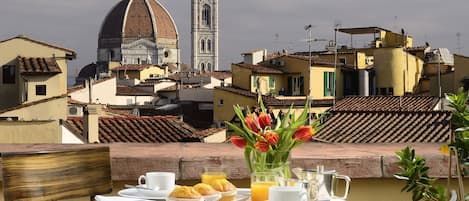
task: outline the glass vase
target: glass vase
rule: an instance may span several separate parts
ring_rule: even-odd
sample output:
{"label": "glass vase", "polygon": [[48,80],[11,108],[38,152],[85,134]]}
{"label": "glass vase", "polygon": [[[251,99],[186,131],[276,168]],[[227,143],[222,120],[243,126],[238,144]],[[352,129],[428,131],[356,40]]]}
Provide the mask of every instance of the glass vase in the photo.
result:
{"label": "glass vase", "polygon": [[251,173],[258,172],[266,172],[270,173],[275,174],[284,179],[289,179],[291,176],[289,159],[290,159],[290,152],[268,152],[264,153],[256,151],[254,151],[251,159],[252,171]]}

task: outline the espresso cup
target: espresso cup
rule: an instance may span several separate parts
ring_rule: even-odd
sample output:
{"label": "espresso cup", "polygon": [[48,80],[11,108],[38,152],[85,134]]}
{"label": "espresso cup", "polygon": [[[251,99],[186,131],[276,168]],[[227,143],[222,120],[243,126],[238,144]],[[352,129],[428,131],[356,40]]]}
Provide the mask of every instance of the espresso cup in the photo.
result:
{"label": "espresso cup", "polygon": [[144,175],[141,175],[138,179],[138,184],[141,185],[146,185],[146,189],[147,188],[155,190],[170,190],[174,189],[175,185],[175,173],[171,172],[148,172]]}
{"label": "espresso cup", "polygon": [[307,201],[307,194],[305,190],[299,187],[294,187],[279,186],[275,187],[271,187],[269,190],[269,200],[267,201]]}

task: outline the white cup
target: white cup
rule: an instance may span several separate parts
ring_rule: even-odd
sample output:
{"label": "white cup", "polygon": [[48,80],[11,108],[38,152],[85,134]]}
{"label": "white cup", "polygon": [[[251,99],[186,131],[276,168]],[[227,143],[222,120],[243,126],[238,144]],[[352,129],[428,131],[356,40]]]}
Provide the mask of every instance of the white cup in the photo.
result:
{"label": "white cup", "polygon": [[[138,179],[138,183],[139,185],[143,185],[145,184],[147,188],[155,190],[170,190],[174,189],[175,185],[175,173],[171,172],[148,172],[144,175],[141,175]],[[141,181],[144,179],[145,182]]]}
{"label": "white cup", "polygon": [[275,187],[270,187],[269,190],[269,201],[307,201],[307,195],[305,190],[301,188],[297,187],[294,187],[279,186]]}

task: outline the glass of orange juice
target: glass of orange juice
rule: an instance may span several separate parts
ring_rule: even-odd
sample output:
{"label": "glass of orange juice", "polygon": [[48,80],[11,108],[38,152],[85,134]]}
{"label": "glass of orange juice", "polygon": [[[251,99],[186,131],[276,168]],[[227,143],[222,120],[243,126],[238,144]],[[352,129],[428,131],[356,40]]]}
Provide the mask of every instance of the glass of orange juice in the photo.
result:
{"label": "glass of orange juice", "polygon": [[271,172],[256,172],[251,174],[251,201],[265,201],[269,200],[269,188],[273,186],[279,186],[279,180],[278,182],[279,175],[275,173]]}
{"label": "glass of orange juice", "polygon": [[226,179],[227,177],[226,172],[226,168],[222,166],[205,166],[204,169],[203,174],[202,172],[201,179],[202,183],[209,184],[213,181],[217,179]]}

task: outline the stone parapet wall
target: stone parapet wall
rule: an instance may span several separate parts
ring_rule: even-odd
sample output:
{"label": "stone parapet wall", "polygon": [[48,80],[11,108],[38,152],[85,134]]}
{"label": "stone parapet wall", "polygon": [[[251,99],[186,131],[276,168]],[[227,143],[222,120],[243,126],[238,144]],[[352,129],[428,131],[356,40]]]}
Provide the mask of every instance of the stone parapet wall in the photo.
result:
{"label": "stone parapet wall", "polygon": [[[0,153],[9,152],[41,151],[67,149],[75,149],[100,146],[109,146],[111,151],[113,181],[124,181],[135,180],[140,175],[149,171],[166,171],[177,172],[177,180],[188,180],[199,179],[204,165],[225,165],[230,179],[249,179],[248,171],[243,156],[243,151],[230,144],[177,143],[169,144],[101,144],[79,145],[28,145],[24,144],[20,145],[4,144],[0,146]],[[291,155],[291,167],[314,168],[319,164],[324,165],[326,169],[335,169],[341,174],[349,175],[353,178],[391,178],[393,174],[399,170],[394,164],[398,160],[394,152],[405,147],[405,144],[329,144],[307,143],[295,149]],[[431,168],[430,173],[432,177],[446,178],[448,173],[447,166],[449,157],[442,155],[439,151],[440,144],[414,144],[417,154],[427,159],[427,163]]]}

